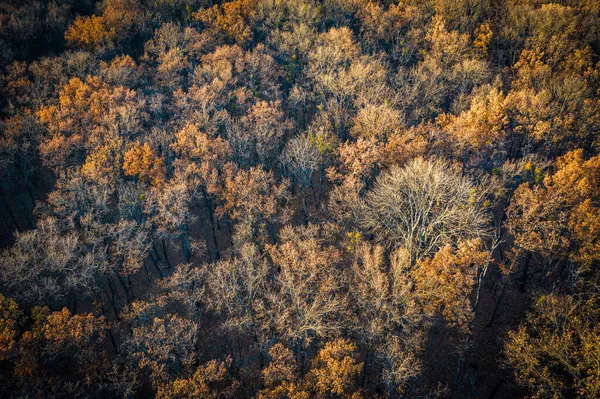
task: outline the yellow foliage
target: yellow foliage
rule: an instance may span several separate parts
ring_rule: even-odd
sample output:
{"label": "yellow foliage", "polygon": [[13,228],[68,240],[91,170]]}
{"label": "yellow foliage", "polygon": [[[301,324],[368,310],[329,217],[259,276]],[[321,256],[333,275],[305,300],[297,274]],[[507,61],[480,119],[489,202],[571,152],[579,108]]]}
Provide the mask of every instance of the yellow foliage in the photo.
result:
{"label": "yellow foliage", "polygon": [[18,326],[21,321],[22,313],[15,301],[0,294],[0,361],[4,360],[9,356],[10,356],[15,347],[18,329]]}
{"label": "yellow foliage", "polygon": [[83,176],[91,180],[113,180],[119,176],[121,160],[122,156],[121,152],[123,145],[123,140],[120,138],[115,138],[112,140],[107,140],[106,144],[100,146],[94,149],[88,156],[82,168],[81,172]]}
{"label": "yellow foliage", "polygon": [[587,300],[572,296],[562,296],[551,294],[539,298],[532,312],[528,314],[526,323],[522,324],[517,331],[510,332],[505,348],[505,354],[509,362],[515,369],[515,379],[531,388],[536,397],[563,397],[592,398],[600,396],[600,370],[598,366],[600,359],[600,325],[598,321],[598,307],[597,298],[593,296]]}
{"label": "yellow foliage", "polygon": [[488,53],[488,47],[492,39],[492,31],[490,25],[486,22],[478,27],[475,33],[476,36],[473,43],[474,47],[485,57]]}

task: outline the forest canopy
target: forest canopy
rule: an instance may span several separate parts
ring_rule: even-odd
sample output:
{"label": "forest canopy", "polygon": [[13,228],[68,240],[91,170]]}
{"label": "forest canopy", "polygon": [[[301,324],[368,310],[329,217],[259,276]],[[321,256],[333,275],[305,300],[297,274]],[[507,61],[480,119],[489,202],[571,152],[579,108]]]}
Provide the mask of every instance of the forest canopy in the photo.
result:
{"label": "forest canopy", "polygon": [[198,398],[323,399],[346,398],[600,398],[600,1],[589,0],[0,0],[0,396],[8,398]]}

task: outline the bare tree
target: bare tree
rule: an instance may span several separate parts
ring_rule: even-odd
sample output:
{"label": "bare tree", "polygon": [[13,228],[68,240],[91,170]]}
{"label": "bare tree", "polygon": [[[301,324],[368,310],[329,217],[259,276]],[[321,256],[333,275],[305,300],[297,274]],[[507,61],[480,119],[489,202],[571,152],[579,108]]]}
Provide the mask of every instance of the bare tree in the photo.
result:
{"label": "bare tree", "polygon": [[276,246],[268,246],[268,252],[278,271],[272,293],[269,299],[269,308],[272,313],[273,330],[296,344],[296,353],[299,357],[300,364],[304,364],[304,352],[308,344],[316,338],[338,337],[344,324],[347,307],[346,295],[343,291],[344,279],[342,271],[338,269],[341,258],[341,252],[330,244],[322,237],[323,233],[315,224],[300,228],[285,227],[280,235],[280,243]]}
{"label": "bare tree", "polygon": [[485,192],[441,159],[432,161],[416,158],[402,168],[396,167],[379,176],[372,190],[365,197],[362,225],[374,234],[377,240],[383,242],[389,247],[405,246],[409,252],[413,262],[423,256],[430,255],[444,245],[455,242],[459,239],[477,238],[486,234],[488,218],[480,204]]}
{"label": "bare tree", "polygon": [[225,325],[229,331],[251,333],[257,341],[258,335],[263,326],[260,320],[264,315],[266,290],[268,282],[269,266],[265,259],[261,257],[256,246],[246,243],[240,250],[240,256],[227,260],[220,261],[209,265],[205,279],[209,292],[202,299],[207,305],[208,309],[220,312],[225,315]]}
{"label": "bare tree", "polygon": [[287,175],[292,178],[294,183],[300,186],[308,186],[311,182],[313,173],[322,165],[324,158],[322,154],[319,150],[310,140],[308,136],[297,136],[288,142],[280,158],[283,167]]}
{"label": "bare tree", "polygon": [[65,231],[60,222],[53,218],[46,218],[38,222],[37,229],[17,234],[15,245],[4,251],[0,257],[0,280],[6,289],[25,302],[33,304],[39,302],[64,304],[67,295],[77,289],[92,290],[96,288],[95,277],[108,272],[110,265],[104,243],[106,233],[94,228],[89,218],[84,218],[82,228],[87,230],[84,234],[73,231]]}

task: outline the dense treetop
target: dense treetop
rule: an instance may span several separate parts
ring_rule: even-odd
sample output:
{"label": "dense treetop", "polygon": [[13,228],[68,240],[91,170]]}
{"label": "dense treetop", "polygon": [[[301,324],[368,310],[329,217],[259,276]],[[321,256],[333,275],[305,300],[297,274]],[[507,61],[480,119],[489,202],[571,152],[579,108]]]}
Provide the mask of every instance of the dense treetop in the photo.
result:
{"label": "dense treetop", "polygon": [[600,396],[600,2],[593,0],[74,0],[28,1],[0,0],[0,396],[9,398],[60,397],[255,398],[470,398],[481,397],[592,398]]}

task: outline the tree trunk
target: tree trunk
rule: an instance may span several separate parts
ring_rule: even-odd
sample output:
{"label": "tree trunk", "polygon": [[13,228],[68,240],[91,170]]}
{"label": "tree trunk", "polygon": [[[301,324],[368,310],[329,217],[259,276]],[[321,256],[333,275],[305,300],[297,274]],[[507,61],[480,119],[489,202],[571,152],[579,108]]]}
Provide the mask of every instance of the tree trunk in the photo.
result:
{"label": "tree trunk", "polygon": [[181,245],[185,263],[189,263],[190,259],[189,241],[188,236],[187,228],[187,224],[183,223],[180,227],[180,233]]}
{"label": "tree trunk", "polygon": [[163,254],[166,263],[170,270],[171,268],[172,270],[172,266],[168,257],[168,255],[167,253],[165,240],[164,237],[161,241]]}
{"label": "tree trunk", "polygon": [[202,187],[202,191],[204,200],[209,214],[209,219],[212,238],[213,243],[215,250],[215,260],[220,260],[220,254],[218,246],[218,242],[216,234],[216,226],[214,216],[214,212],[213,205],[211,200],[209,200],[208,196],[204,187]]}
{"label": "tree trunk", "polygon": [[521,277],[519,281],[519,291],[522,293],[526,292],[525,291],[525,287],[527,279],[528,272],[532,256],[530,252],[528,252],[526,258],[525,263]]}

